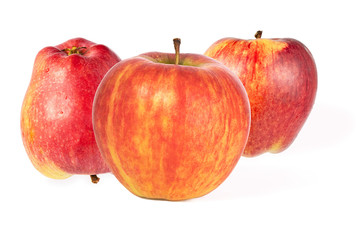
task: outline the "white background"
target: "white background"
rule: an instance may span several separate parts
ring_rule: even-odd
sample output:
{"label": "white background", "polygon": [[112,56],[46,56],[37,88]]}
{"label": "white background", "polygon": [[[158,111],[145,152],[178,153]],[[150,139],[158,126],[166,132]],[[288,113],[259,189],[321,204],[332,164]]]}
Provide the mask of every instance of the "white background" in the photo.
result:
{"label": "white background", "polygon": [[[0,239],[222,239],[361,239],[361,178],[360,135],[361,110],[360,77],[361,59],[360,8],[355,1],[234,1],[223,0],[219,1],[105,1],[14,1],[0,2],[0,69],[1,82],[0,93],[0,154],[0,195]],[[27,156],[21,141],[20,126],[20,111],[23,98],[31,77],[33,62],[38,51],[46,46],[59,44],[71,38],[83,37],[94,42],[107,45],[123,59],[150,51],[173,52],[172,39],[176,36],[182,38],[181,52],[203,53],[215,41],[224,37],[252,38],[257,30],[264,30],[263,38],[282,37],[293,37],[304,43],[313,54],[318,69],[319,83],[315,105],[306,123],[292,146],[281,154],[265,154],[255,158],[242,158],[228,179],[216,190],[201,198],[179,202],[158,201],[141,199],[128,192],[111,174],[100,175],[101,181],[96,185],[92,184],[88,176],[74,176],[65,180],[55,180],[47,178],[35,170]]]}

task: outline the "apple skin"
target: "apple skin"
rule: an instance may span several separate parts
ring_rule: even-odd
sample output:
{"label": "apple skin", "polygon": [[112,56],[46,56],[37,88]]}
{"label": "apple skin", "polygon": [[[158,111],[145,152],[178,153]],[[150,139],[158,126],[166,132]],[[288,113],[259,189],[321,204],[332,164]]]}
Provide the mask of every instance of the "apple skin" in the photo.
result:
{"label": "apple skin", "polygon": [[119,62],[106,74],[95,95],[93,110],[93,124],[96,140],[103,157],[116,177],[129,191],[138,196],[152,199],[183,200],[202,196],[212,191],[225,180],[237,163],[242,153],[248,137],[250,124],[250,108],[246,92],[236,75],[217,61],[199,54],[180,54],[180,65],[175,65],[175,54],[152,52]]}
{"label": "apple skin", "polygon": [[277,39],[263,39],[245,40],[234,38],[224,38],[211,45],[205,53],[205,55],[218,60],[234,72],[239,78],[245,87],[248,95],[251,107],[251,126],[249,138],[243,155],[247,157],[253,157],[266,152],[278,153],[289,147],[294,140],[304,124],[311,110],[314,103],[317,89],[317,74],[315,62],[309,50],[300,42],[294,39],[289,38]]}
{"label": "apple skin", "polygon": [[[97,87],[108,70],[120,60],[118,56],[107,47],[81,38],[75,38],[54,47],[46,47],[37,54],[34,65],[31,80],[24,99],[21,111],[21,130],[23,142],[27,153],[35,168],[47,177],[58,179],[63,179],[75,174],[86,174],[90,175],[109,172],[109,168],[103,160],[96,144],[92,126],[92,104]],[[79,47],[72,53],[70,48]]]}

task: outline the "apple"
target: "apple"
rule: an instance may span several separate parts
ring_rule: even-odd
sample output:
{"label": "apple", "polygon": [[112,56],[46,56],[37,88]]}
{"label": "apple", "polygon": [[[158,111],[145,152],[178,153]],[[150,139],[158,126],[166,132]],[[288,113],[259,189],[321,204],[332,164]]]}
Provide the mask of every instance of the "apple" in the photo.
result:
{"label": "apple", "polygon": [[261,39],[262,31],[257,31],[255,40],[245,40],[234,38],[225,38],[217,41],[206,50],[205,55],[218,60],[234,72],[239,78],[245,87],[248,95],[251,107],[251,126],[249,138],[243,155],[249,157],[256,156],[265,152],[279,153],[289,147],[296,137],[304,124],[314,104],[317,87],[317,74],[315,62],[309,50],[300,42],[294,39],[288,38]]}
{"label": "apple", "polygon": [[118,56],[107,47],[81,38],[75,38],[54,47],[46,47],[37,54],[34,65],[31,80],[24,99],[21,111],[21,130],[23,142],[27,153],[35,168],[47,177],[58,179],[63,179],[75,174],[85,174],[90,175],[94,184],[99,180],[95,174],[109,172],[109,168],[103,160],[96,144],[92,124],[92,104],[97,87],[108,70],[120,60]]}
{"label": "apple", "polygon": [[225,180],[237,163],[243,151],[249,133],[250,119],[250,108],[246,92],[236,75],[219,62],[199,54],[179,54],[180,39],[174,39],[176,54],[155,52],[150,52],[118,62],[105,76],[96,93],[93,108],[93,125],[96,140],[103,157],[116,177],[129,191],[138,196],[152,199],[183,200],[202,196],[212,191]]}

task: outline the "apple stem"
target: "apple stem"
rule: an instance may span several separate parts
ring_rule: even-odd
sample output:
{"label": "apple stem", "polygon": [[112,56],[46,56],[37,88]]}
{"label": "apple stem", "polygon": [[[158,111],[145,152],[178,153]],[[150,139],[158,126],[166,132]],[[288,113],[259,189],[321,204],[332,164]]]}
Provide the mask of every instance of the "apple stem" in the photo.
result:
{"label": "apple stem", "polygon": [[262,31],[260,30],[256,32],[255,37],[256,39],[260,39],[262,36]]}
{"label": "apple stem", "polygon": [[100,178],[97,177],[97,175],[90,175],[92,183],[97,184],[99,182]]}
{"label": "apple stem", "polygon": [[69,56],[73,54],[78,54],[83,55],[84,53],[85,52],[79,50],[86,49],[86,47],[78,47],[74,46],[71,48],[66,48],[61,51],[63,51],[67,53],[68,55]]}
{"label": "apple stem", "polygon": [[181,40],[180,38],[174,38],[173,40],[175,51],[175,65],[178,65],[179,63],[180,48]]}

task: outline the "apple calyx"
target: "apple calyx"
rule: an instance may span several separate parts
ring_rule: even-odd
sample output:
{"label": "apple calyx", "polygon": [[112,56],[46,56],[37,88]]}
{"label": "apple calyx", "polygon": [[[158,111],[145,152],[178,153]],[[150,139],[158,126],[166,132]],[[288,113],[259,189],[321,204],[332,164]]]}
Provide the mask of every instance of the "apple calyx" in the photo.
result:
{"label": "apple calyx", "polygon": [[181,40],[180,38],[174,38],[173,40],[175,51],[175,65],[178,65],[179,63],[180,48]]}
{"label": "apple calyx", "polygon": [[100,178],[98,177],[96,176],[98,175],[90,175],[92,183],[97,184],[99,182]]}
{"label": "apple calyx", "polygon": [[86,52],[82,50],[87,48],[85,47],[78,47],[74,46],[71,48],[66,48],[62,50],[63,52],[67,53],[68,57],[69,56],[73,54],[78,54],[82,55]]}
{"label": "apple calyx", "polygon": [[255,37],[256,39],[260,39],[262,36],[262,31],[260,30],[256,32]]}

